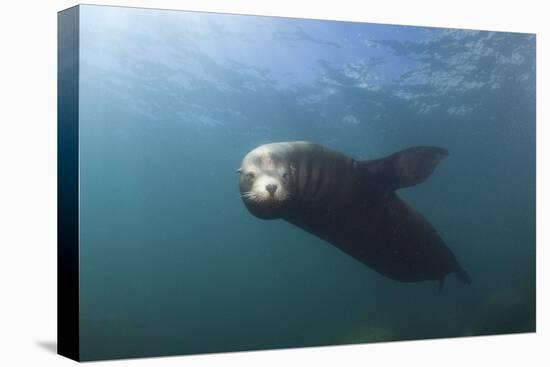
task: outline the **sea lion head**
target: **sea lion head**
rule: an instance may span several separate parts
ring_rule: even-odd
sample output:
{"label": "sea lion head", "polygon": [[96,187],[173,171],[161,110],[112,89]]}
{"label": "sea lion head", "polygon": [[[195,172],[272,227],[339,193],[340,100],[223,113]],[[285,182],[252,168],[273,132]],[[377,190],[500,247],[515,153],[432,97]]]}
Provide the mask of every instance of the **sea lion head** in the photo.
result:
{"label": "sea lion head", "polygon": [[240,189],[241,197],[245,205],[250,212],[257,217],[263,219],[273,219],[280,218],[290,206],[292,195],[291,183],[294,175],[294,168],[285,157],[285,151],[281,149],[277,144],[267,144],[258,147],[249,152],[244,158],[238,171],[240,175]]}

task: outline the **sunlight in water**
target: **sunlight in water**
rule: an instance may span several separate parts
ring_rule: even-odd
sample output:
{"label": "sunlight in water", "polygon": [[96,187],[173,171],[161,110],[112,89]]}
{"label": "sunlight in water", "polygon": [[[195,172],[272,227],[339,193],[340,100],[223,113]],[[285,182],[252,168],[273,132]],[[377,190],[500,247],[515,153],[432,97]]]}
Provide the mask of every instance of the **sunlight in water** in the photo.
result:
{"label": "sunlight in water", "polygon": [[[81,334],[83,356],[91,359],[157,354],[176,354],[529,331],[534,330],[535,281],[535,40],[533,35],[309,20],[91,6],[81,6],[80,64]],[[281,220],[261,221],[250,215],[240,200],[237,169],[246,153],[265,142],[312,140],[359,160],[376,159],[416,145],[440,146],[451,152],[428,181],[397,193],[427,218],[471,275],[473,285],[466,287],[450,276],[441,295],[436,282],[401,283],[387,279],[316,237]]]}

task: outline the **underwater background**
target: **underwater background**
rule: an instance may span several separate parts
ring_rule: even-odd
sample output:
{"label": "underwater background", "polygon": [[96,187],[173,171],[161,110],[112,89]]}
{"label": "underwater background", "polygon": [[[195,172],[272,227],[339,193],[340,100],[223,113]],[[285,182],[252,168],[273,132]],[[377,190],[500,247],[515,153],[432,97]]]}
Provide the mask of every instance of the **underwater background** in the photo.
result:
{"label": "underwater background", "polygon": [[[535,35],[526,34],[127,8],[80,5],[80,339],[82,360],[198,353],[523,332],[535,331]],[[266,142],[308,140],[323,144],[358,159],[376,159],[414,145],[436,145],[451,152],[426,182],[398,193],[430,221],[474,281],[467,287],[450,274],[440,294],[437,282],[400,283],[384,277],[329,244],[281,220],[263,221],[252,216],[240,201],[237,170],[246,152]]]}

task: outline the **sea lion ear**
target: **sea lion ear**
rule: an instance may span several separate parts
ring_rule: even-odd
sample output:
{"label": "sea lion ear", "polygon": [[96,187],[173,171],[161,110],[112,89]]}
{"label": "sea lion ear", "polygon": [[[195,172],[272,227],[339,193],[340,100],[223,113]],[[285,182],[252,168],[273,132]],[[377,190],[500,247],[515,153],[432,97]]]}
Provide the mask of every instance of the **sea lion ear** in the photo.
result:
{"label": "sea lion ear", "polygon": [[432,173],[439,162],[450,154],[446,149],[437,147],[423,146],[419,146],[406,149],[381,159],[369,161],[363,161],[358,163],[359,169],[362,177],[366,179],[369,184],[374,184],[383,189],[388,189],[395,190],[401,188],[413,186],[426,180]]}
{"label": "sea lion ear", "polygon": [[240,168],[236,170],[237,173],[241,173],[241,168]]}

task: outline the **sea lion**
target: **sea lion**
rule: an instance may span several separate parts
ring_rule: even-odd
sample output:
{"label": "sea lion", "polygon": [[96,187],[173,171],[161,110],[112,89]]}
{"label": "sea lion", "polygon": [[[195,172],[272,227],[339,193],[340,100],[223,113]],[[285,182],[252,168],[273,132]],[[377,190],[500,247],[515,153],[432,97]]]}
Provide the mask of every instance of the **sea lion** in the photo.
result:
{"label": "sea lion", "polygon": [[423,216],[400,198],[395,190],[419,184],[429,177],[439,162],[449,154],[447,150],[438,147],[422,146],[408,148],[381,159],[360,161],[315,143],[303,141],[264,144],[254,149],[245,156],[239,169],[241,198],[251,214],[262,219],[283,219],[328,242],[383,275],[397,281],[406,282],[437,280],[441,289],[447,274],[454,272],[463,283],[470,284],[470,278],[437,232]]}

